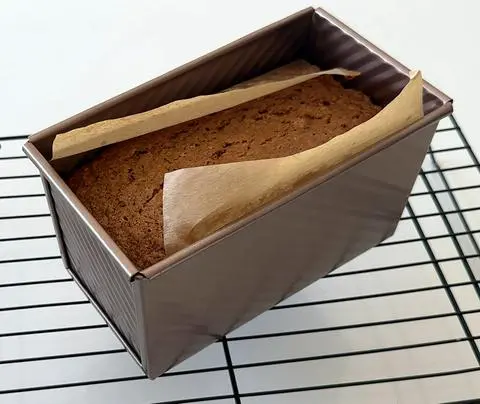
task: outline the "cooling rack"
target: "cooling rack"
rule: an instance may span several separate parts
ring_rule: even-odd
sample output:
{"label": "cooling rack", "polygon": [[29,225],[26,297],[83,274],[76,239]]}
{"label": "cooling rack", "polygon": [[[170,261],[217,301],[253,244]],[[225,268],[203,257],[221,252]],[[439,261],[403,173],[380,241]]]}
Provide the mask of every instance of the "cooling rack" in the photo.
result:
{"label": "cooling rack", "polygon": [[19,403],[190,403],[211,402],[219,404],[249,403],[405,403],[454,402],[480,398],[480,167],[455,118],[441,122],[396,232],[394,236],[275,307],[154,381],[148,381],[63,268],[38,173],[20,150],[26,136],[0,137],[0,401],[4,404]]}

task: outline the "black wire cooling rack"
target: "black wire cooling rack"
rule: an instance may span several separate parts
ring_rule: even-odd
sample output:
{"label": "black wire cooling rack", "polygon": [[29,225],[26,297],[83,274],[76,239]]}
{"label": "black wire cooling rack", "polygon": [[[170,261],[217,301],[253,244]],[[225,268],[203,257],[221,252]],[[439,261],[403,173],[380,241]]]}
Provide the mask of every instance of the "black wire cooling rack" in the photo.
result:
{"label": "black wire cooling rack", "polygon": [[188,403],[213,402],[222,404],[245,403],[407,403],[452,402],[480,397],[480,165],[454,118],[442,122],[435,137],[395,235],[381,244],[257,318],[156,380],[147,380],[63,268],[38,173],[20,151],[25,136],[4,137],[0,139],[0,403]]}

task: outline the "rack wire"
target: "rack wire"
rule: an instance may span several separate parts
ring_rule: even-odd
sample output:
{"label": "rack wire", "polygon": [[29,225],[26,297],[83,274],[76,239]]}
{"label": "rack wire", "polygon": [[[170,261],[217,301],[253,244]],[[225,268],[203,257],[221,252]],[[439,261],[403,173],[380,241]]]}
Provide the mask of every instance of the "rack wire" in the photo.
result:
{"label": "rack wire", "polygon": [[20,150],[26,136],[0,137],[0,403],[190,403],[211,402],[223,404],[241,403],[396,402],[404,403],[452,402],[480,397],[480,165],[455,119],[451,118],[441,123],[394,236],[255,319],[154,381],[147,380],[63,268],[38,173]]}

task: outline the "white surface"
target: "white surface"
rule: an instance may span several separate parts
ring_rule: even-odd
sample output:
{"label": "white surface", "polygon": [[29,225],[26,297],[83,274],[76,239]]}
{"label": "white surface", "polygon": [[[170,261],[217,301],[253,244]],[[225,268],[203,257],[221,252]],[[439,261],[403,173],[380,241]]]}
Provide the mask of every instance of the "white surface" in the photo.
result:
{"label": "white surface", "polygon": [[[432,262],[410,215],[406,211],[395,235],[383,245],[369,251],[281,304],[321,302],[315,305],[271,310],[233,333],[229,344],[240,394],[253,394],[241,400],[246,404],[339,403],[433,403],[480,397],[480,371],[410,380],[402,378],[478,367],[463,331]],[[0,0],[0,112],[0,137],[36,131],[158,75],[170,69],[309,4],[305,1],[244,1],[235,5],[225,1],[85,1],[81,2]],[[45,403],[148,403],[214,396],[228,396],[213,403],[234,404],[228,371],[221,370],[170,376],[151,381],[141,379],[82,386],[54,386],[131,376],[141,378],[141,373],[96,312],[64,271],[54,239],[10,240],[16,238],[51,236],[53,232],[49,217],[12,217],[47,214],[48,209],[42,196],[8,197],[42,193],[38,178],[0,179],[0,402],[8,404]],[[477,134],[475,75],[465,73],[468,67],[480,67],[473,39],[480,36],[476,20],[480,3],[472,1],[383,1],[323,0],[322,5],[409,66],[423,69],[425,77],[456,99],[457,116],[472,144],[480,151]],[[464,263],[438,213],[433,196],[422,194],[409,198],[414,215],[428,215],[418,219],[428,242],[449,284],[469,282]],[[445,174],[452,187],[479,184],[478,170],[454,168],[473,163],[463,150],[435,153],[442,167],[453,169]],[[215,344],[175,369],[181,371],[226,366],[221,344]],[[461,310],[480,310],[480,302],[471,285],[460,285],[451,289]],[[0,160],[0,177],[30,175],[36,172],[27,160]],[[350,382],[358,385],[255,397],[258,391],[346,383]],[[480,208],[479,189],[455,190],[461,209]],[[436,150],[463,145],[454,131],[437,134],[432,147]],[[480,261],[467,237],[460,243],[470,265],[480,278]],[[20,156],[22,141],[1,141],[0,158]],[[466,220],[480,243],[480,210],[465,212]],[[480,338],[480,312],[464,315],[473,335]],[[252,335],[313,329],[317,332],[253,339]],[[455,209],[446,193],[437,193],[438,202],[447,211]],[[448,216],[456,232],[466,230],[455,215]],[[266,366],[258,362],[296,359],[304,361]],[[436,174],[427,174],[434,190],[443,187]],[[178,24],[189,24],[194,35],[182,36]],[[424,193],[428,185],[418,178],[413,192]],[[77,357],[34,360],[42,356],[85,354]],[[50,329],[89,326],[86,330],[48,332]],[[398,378],[389,382],[361,385],[364,380]],[[18,282],[61,281],[22,287]],[[46,256],[54,256],[49,260],[7,262]],[[432,170],[432,160],[427,158],[423,168]],[[106,349],[113,352],[93,355]]]}
{"label": "white surface", "polygon": [[[12,135],[35,132],[135,86],[252,31],[310,5],[322,6],[409,67],[421,69],[425,77],[454,99],[458,117],[478,154],[480,150],[480,138],[477,134],[477,98],[480,89],[475,71],[480,70],[480,56],[478,50],[480,2],[470,0],[449,1],[445,0],[316,0],[245,0],[236,2],[217,0],[101,0],[70,1],[54,0],[1,0],[0,25],[1,62],[0,67],[0,112],[0,134]],[[186,33],[182,26],[188,26],[190,31]]]}

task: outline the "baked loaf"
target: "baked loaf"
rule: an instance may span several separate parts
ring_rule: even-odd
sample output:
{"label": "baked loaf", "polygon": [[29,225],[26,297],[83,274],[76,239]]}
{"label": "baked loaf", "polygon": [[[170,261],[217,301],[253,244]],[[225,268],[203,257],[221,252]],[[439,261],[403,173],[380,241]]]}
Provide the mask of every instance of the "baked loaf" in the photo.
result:
{"label": "baked loaf", "polygon": [[140,270],[164,259],[162,204],[164,174],[182,168],[288,156],[320,145],[369,119],[380,110],[363,93],[345,88],[331,76],[322,76],[224,111],[106,147],[93,159],[86,162],[73,171],[66,181],[81,201],[125,253]]}

